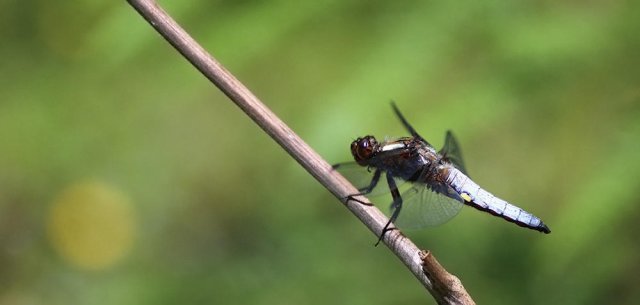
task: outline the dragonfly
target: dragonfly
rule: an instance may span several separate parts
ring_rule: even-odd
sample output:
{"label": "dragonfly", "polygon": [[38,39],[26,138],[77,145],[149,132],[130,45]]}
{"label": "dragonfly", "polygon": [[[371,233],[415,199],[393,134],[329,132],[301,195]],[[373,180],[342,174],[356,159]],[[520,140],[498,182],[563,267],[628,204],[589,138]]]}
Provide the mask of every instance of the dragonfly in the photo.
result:
{"label": "dragonfly", "polygon": [[[547,234],[551,232],[541,219],[526,211],[510,203],[495,196],[478,185],[467,174],[458,142],[451,131],[447,131],[443,147],[438,151],[428,142],[409,124],[393,101],[391,105],[395,114],[411,136],[385,140],[380,142],[370,135],[355,139],[350,146],[354,161],[335,164],[333,168],[342,174],[355,185],[359,192],[346,197],[347,201],[354,201],[364,204],[370,204],[357,198],[359,196],[380,194],[390,192],[392,199],[390,206],[390,217],[383,229],[376,244],[377,246],[388,231],[395,229],[395,225],[401,228],[416,229],[443,224],[458,214],[462,207],[466,205],[501,218],[517,225]],[[377,187],[383,176],[389,188]]]}

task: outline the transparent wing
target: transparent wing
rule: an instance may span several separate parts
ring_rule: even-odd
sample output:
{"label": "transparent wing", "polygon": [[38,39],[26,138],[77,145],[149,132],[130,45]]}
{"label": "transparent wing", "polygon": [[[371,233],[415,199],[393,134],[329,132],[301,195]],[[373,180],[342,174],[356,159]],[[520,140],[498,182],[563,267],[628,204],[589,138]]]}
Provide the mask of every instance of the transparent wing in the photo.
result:
{"label": "transparent wing", "polygon": [[444,146],[439,152],[443,157],[444,160],[449,162],[453,164],[457,168],[461,171],[466,174],[466,168],[465,168],[460,147],[452,132],[449,130],[446,134]]}
{"label": "transparent wing", "polygon": [[402,207],[399,216],[395,223],[400,229],[418,229],[431,226],[436,226],[444,223],[456,216],[463,206],[463,202],[446,196],[440,193],[434,191],[425,185],[413,184],[413,186],[401,194],[403,201]]}
{"label": "transparent wing", "polygon": [[[354,185],[358,190],[362,192],[369,187],[374,177],[376,170],[375,168],[368,168],[364,166],[361,166],[355,162],[346,162],[333,165],[334,170],[338,171],[342,175]],[[377,184],[367,196],[371,196],[373,197],[389,193],[390,191],[384,172],[380,172],[380,176]],[[394,178],[397,186],[405,185],[406,181],[399,178]]]}

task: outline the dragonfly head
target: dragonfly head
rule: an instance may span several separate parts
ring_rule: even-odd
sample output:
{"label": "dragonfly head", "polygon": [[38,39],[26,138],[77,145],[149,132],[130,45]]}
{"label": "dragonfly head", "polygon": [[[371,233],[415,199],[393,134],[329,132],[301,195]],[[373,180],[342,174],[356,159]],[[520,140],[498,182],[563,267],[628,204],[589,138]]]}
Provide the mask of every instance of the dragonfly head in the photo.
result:
{"label": "dragonfly head", "polygon": [[369,162],[377,150],[379,145],[375,138],[372,136],[366,136],[362,138],[359,138],[352,142],[351,147],[351,151],[354,158],[357,163],[362,166],[366,166],[369,165]]}

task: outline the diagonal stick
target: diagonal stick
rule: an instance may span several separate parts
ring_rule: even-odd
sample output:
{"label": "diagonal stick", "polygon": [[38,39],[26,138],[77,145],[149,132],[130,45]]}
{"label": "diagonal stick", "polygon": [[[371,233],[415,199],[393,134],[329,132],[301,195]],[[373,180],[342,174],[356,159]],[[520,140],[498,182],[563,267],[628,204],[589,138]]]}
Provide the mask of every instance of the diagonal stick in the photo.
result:
{"label": "diagonal stick", "polygon": [[[258,125],[327,189],[344,203],[348,209],[366,225],[378,237],[388,219],[374,206],[345,202],[348,195],[358,193],[358,190],[340,175],[308,145],[285,124],[239,81],[208,53],[191,37],[153,0],[127,0],[131,5],[173,46],[204,75],[223,92]],[[383,241],[408,268],[430,293],[439,304],[475,304],[460,283],[459,279],[449,273],[437,263],[432,254],[427,255],[396,229],[386,234]]]}

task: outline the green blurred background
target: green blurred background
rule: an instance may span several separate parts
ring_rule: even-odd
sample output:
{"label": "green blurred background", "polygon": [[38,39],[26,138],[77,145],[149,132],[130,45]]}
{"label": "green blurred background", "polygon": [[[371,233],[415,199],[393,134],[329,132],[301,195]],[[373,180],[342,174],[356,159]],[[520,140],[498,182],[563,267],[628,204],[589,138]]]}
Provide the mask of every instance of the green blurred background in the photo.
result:
{"label": "green blurred background", "polygon": [[[0,0],[0,72],[0,304],[435,304],[416,280],[385,247],[373,248],[376,237],[173,49],[124,1],[20,1]],[[421,247],[432,250],[447,269],[459,277],[478,304],[635,304],[640,296],[639,224],[640,136],[640,5],[639,1],[406,1],[394,4],[387,1],[192,1],[162,1],[166,9],[202,44],[329,162],[350,161],[348,145],[355,137],[371,133],[379,137],[406,135],[388,106],[393,98],[422,135],[439,147],[447,129],[452,129],[460,140],[469,174],[486,189],[541,217],[553,229],[550,235],[539,234],[469,208],[444,226],[406,233]]]}

